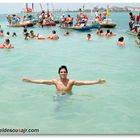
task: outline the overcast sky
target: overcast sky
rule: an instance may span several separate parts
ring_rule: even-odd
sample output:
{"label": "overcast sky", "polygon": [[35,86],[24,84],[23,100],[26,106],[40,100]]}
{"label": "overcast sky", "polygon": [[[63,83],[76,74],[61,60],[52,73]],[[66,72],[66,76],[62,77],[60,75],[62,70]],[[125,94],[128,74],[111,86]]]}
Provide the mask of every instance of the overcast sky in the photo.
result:
{"label": "overcast sky", "polygon": [[[82,8],[83,4],[85,5],[85,9],[90,9],[96,6],[102,7],[106,7],[108,4],[108,3],[94,3],[96,2],[92,3],[91,2],[89,3],[79,3],[81,2],[73,3],[63,3],[65,2],[58,3],[54,2],[56,3],[49,3],[47,6],[47,3],[43,3],[42,1],[42,5],[43,9],[47,9],[47,8],[51,9],[55,8],[53,9],[60,9],[60,8],[64,10],[68,9],[75,10],[81,8]],[[11,2],[7,3],[3,3],[4,0],[1,2],[0,0],[0,14],[7,14],[14,13],[18,13],[23,10],[26,6],[26,2],[20,3],[9,3]],[[135,3],[131,4],[133,3],[110,3],[109,2],[109,6],[121,6],[119,7],[126,6],[140,6],[140,2],[139,4]],[[40,3],[34,3],[34,7],[35,11],[39,11],[41,10],[40,5]],[[31,3],[28,3],[29,7],[31,7]],[[86,1],[88,0],[84,0]]]}

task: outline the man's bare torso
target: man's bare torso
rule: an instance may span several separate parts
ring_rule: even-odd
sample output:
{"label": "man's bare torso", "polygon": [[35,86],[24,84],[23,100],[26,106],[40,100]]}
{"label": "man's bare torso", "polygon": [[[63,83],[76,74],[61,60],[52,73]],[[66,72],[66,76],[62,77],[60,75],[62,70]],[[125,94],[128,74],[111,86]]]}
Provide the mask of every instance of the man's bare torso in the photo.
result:
{"label": "man's bare torso", "polygon": [[70,93],[72,89],[74,82],[74,80],[71,80],[67,79],[67,80],[63,82],[64,81],[58,80],[54,80],[54,83],[58,92],[62,94]]}

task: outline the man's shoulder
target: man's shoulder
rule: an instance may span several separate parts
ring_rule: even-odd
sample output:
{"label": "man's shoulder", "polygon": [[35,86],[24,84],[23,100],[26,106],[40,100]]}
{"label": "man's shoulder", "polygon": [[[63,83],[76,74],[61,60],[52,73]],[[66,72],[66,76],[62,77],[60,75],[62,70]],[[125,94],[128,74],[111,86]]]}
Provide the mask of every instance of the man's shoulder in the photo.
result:
{"label": "man's shoulder", "polygon": [[52,79],[53,83],[55,84],[60,80],[57,79]]}
{"label": "man's shoulder", "polygon": [[59,79],[52,79],[52,81],[59,81]]}
{"label": "man's shoulder", "polygon": [[76,80],[69,80],[69,83],[73,84],[75,81]]}

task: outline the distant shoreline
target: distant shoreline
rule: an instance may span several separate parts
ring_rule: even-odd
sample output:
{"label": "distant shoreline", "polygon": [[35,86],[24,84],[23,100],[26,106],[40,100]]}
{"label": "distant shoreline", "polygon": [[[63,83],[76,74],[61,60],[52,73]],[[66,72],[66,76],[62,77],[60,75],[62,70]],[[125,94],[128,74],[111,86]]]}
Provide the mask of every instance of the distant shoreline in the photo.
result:
{"label": "distant shoreline", "polygon": [[[80,11],[55,11],[54,14],[55,12],[62,13],[78,13]],[[15,14],[20,14],[18,15],[23,14],[23,12],[19,12],[21,13],[6,13],[8,14],[4,13],[0,13],[0,15],[6,15],[4,16]],[[131,11],[116,11],[118,12],[114,11],[111,11],[111,13],[117,13],[121,12],[122,13],[127,13]],[[28,13],[31,14],[38,14],[42,12],[40,11],[38,12]],[[91,11],[85,11],[85,13],[91,13]],[[94,12],[96,11],[92,12],[92,13],[96,13]],[[138,11],[133,11],[136,12]]]}
{"label": "distant shoreline", "polygon": [[[121,12],[125,13],[123,12],[140,12],[140,7],[129,7],[125,6],[127,7],[110,7],[109,9],[111,13],[116,13]],[[60,12],[58,13],[71,13],[69,12],[74,13],[78,13],[79,11],[79,9],[75,10],[68,10],[70,9],[64,10],[60,9],[57,9],[52,11],[54,13]],[[106,8],[103,8],[93,7],[93,9],[84,9],[84,12],[87,13],[95,13],[98,9],[99,12],[103,12]],[[18,13],[12,13],[14,12],[10,13],[0,13],[0,15],[16,14],[25,14],[23,13],[25,12],[21,11]],[[31,14],[36,14],[41,13],[41,11],[35,11]],[[47,11],[47,9],[43,9],[46,11]]]}

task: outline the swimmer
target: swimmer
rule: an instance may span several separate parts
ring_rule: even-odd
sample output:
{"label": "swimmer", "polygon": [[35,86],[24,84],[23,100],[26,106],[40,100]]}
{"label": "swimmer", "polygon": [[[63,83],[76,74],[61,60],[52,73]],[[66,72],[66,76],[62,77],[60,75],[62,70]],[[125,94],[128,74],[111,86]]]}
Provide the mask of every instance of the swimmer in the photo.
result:
{"label": "swimmer", "polygon": [[88,34],[87,33],[86,40],[91,41],[92,40],[91,35],[92,34]]}
{"label": "swimmer", "polygon": [[58,70],[58,72],[60,79],[50,80],[33,80],[26,78],[22,78],[22,81],[25,82],[39,84],[53,85],[55,86],[57,91],[60,95],[64,95],[70,93],[72,93],[72,89],[74,85],[77,86],[85,85],[89,85],[102,84],[106,82],[105,80],[101,80],[100,78],[100,80],[92,81],[85,81],[69,80],[67,77],[68,71],[66,66],[62,65]]}
{"label": "swimmer", "polygon": [[110,33],[108,36],[109,37],[115,36],[117,35],[111,32]]}
{"label": "swimmer", "polygon": [[105,35],[108,36],[110,35],[110,30],[107,30]]}
{"label": "swimmer", "polygon": [[103,30],[101,29],[98,35],[100,36],[104,36],[105,34]]}
{"label": "swimmer", "polygon": [[101,35],[100,34],[101,29],[99,27],[96,32],[97,35]]}
{"label": "swimmer", "polygon": [[24,27],[23,32],[24,37],[25,35],[28,31],[27,28],[25,28]]}
{"label": "swimmer", "polygon": [[30,38],[38,37],[34,34],[34,31],[32,29],[29,34]]}
{"label": "swimmer", "polygon": [[3,45],[5,49],[6,48],[10,48],[11,47],[10,40],[8,39],[6,39]]}
{"label": "swimmer", "polygon": [[64,33],[64,36],[68,36],[70,33],[67,31],[68,32]]}
{"label": "swimmer", "polygon": [[55,30],[53,30],[52,33],[53,34],[48,37],[47,38],[51,40],[58,40],[59,38],[59,36],[57,35]]}
{"label": "swimmer", "polygon": [[3,30],[0,30],[0,36],[3,37],[4,35]]}
{"label": "swimmer", "polygon": [[17,36],[15,32],[14,32],[12,36],[12,37],[16,37]]}
{"label": "swimmer", "polygon": [[30,39],[30,35],[27,31],[25,35],[25,40],[26,40]]}
{"label": "swimmer", "polygon": [[10,32],[7,32],[5,36],[6,38],[10,37]]}
{"label": "swimmer", "polygon": [[121,47],[125,46],[124,37],[121,37],[118,39],[117,46]]}
{"label": "swimmer", "polygon": [[35,37],[34,38],[38,40],[44,40],[48,38],[42,35],[39,34]]}

